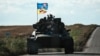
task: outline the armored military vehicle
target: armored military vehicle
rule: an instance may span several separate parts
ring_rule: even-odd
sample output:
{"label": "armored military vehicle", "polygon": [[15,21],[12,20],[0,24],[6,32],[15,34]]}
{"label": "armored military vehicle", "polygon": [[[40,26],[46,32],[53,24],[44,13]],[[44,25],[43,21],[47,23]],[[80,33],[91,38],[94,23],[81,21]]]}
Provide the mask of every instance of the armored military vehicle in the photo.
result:
{"label": "armored military vehicle", "polygon": [[73,53],[74,49],[73,45],[74,47],[74,43],[72,38],[69,34],[69,31],[71,30],[67,30],[66,31],[65,26],[63,22],[61,22],[61,18],[56,18],[52,15],[51,14],[46,17],[40,19],[39,22],[38,22],[35,24],[33,24],[33,28],[35,29],[32,34],[28,39],[27,37],[27,52],[30,54],[38,54],[38,49],[41,48],[64,48],[65,50],[65,54]]}

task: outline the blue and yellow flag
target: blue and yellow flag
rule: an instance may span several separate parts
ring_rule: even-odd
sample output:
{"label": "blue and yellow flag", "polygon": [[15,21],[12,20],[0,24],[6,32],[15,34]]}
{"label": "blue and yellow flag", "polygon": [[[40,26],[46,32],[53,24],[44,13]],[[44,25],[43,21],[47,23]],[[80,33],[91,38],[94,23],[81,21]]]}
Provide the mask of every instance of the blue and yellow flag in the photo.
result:
{"label": "blue and yellow flag", "polygon": [[37,3],[37,13],[39,14],[43,14],[47,12],[48,8],[48,3]]}

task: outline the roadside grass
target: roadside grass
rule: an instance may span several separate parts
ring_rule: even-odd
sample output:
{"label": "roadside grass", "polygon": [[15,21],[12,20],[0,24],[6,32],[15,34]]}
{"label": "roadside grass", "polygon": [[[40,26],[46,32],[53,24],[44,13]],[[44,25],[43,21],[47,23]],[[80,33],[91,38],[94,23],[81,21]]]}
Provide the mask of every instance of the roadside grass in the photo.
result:
{"label": "roadside grass", "polygon": [[18,38],[10,37],[8,38],[4,38],[0,39],[0,55],[3,56],[16,56],[20,54],[25,54],[26,52],[26,38],[16,37]]}
{"label": "roadside grass", "polygon": [[[27,48],[27,45],[26,47],[27,43],[27,38],[25,36],[27,35],[23,36],[25,35],[21,36],[17,37],[19,36],[16,37],[4,37],[0,38],[0,56],[15,56],[23,54],[27,54],[27,50],[26,52]],[[70,34],[73,38],[74,40],[74,47],[75,51],[82,51],[85,46],[85,44],[89,38],[94,29],[98,26],[96,25],[88,25],[76,24],[74,25],[66,26],[66,29],[71,29]],[[58,49],[44,49],[40,50],[40,52],[53,51],[62,51],[65,49],[56,48]],[[25,30],[26,32],[26,29]]]}

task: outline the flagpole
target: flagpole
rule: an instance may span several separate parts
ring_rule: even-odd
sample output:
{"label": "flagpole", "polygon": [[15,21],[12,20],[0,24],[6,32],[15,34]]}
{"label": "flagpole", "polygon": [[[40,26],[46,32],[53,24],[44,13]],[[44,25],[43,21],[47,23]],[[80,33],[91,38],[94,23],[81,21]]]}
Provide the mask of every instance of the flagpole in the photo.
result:
{"label": "flagpole", "polygon": [[38,8],[37,10],[37,23],[38,21]]}
{"label": "flagpole", "polygon": [[[38,22],[38,5],[37,5],[37,22]],[[38,3],[37,3],[38,4]]]}

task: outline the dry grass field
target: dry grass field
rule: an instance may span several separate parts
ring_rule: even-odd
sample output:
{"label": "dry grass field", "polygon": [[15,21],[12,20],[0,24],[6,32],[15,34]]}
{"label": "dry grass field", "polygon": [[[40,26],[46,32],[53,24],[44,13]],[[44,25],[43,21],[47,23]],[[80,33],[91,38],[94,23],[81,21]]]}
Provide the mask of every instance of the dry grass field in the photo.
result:
{"label": "dry grass field", "polygon": [[0,37],[4,37],[8,34],[6,33],[10,33],[7,35],[11,35],[9,36],[13,37],[26,36],[27,36],[31,34],[33,30],[32,26],[0,26]]}

